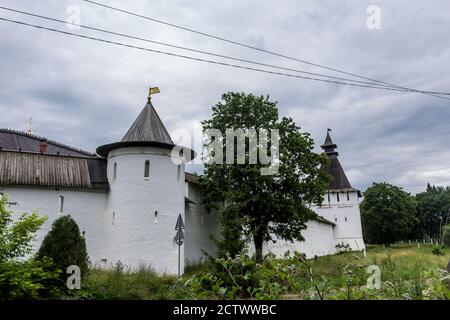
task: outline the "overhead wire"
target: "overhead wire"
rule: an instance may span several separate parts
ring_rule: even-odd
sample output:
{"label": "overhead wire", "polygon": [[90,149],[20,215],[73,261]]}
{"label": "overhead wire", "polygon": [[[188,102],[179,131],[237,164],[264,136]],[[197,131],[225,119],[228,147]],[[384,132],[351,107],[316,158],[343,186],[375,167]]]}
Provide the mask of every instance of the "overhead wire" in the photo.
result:
{"label": "overhead wire", "polygon": [[[381,87],[392,87],[390,86],[380,85],[373,82],[368,82],[339,77],[323,74],[310,72],[302,70],[284,67],[246,59],[239,58],[221,54],[214,53],[202,50],[195,49],[163,42],[135,36],[90,26],[86,25],[49,17],[24,11],[6,7],[0,6],[0,9],[12,12],[34,17],[50,21],[87,29],[99,32],[113,35],[146,42],[188,51],[232,60],[257,65],[289,71],[305,74],[350,82],[360,83],[370,85],[375,85]],[[428,93],[436,93],[434,92],[425,91]],[[445,94],[444,92],[439,94]]]}
{"label": "overhead wire", "polygon": [[186,31],[203,36],[225,42],[242,47],[254,50],[275,56],[302,63],[307,64],[312,66],[347,75],[389,86],[421,93],[428,95],[443,98],[437,94],[449,95],[450,93],[442,93],[415,89],[402,86],[393,83],[372,78],[360,75],[335,68],[312,62],[303,59],[299,59],[288,55],[265,49],[256,47],[252,45],[229,39],[209,33],[186,27],[159,19],[154,18],[109,5],[91,0],[82,0],[88,3],[101,7],[116,11],[168,26]]}
{"label": "overhead wire", "polygon": [[[376,89],[393,91],[410,92],[410,90],[397,88],[382,87],[338,81],[302,76],[293,74],[285,73],[262,69],[239,65],[218,61],[183,55],[175,53],[152,49],[124,43],[105,39],[91,36],[84,35],[52,28],[11,19],[3,18],[0,17],[0,21],[3,21],[44,30],[72,36],[115,45],[125,47],[171,56],[202,62],[224,66],[270,74],[309,80],[358,87],[371,88]],[[449,98],[438,96],[440,98],[450,100]]]}

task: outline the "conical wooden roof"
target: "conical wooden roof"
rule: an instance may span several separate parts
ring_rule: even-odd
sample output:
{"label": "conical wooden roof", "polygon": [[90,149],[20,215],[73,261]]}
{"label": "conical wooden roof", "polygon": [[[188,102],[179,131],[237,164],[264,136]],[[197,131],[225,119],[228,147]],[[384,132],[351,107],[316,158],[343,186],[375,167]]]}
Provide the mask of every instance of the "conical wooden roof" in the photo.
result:
{"label": "conical wooden roof", "polygon": [[328,190],[332,190],[351,189],[352,187],[338,159],[338,152],[334,151],[336,147],[337,149],[337,145],[333,143],[331,137],[329,133],[332,130],[328,129],[326,138],[324,144],[321,146],[324,150],[328,157],[330,161],[330,173],[334,179],[330,183]]}
{"label": "conical wooden roof", "polygon": [[96,149],[97,154],[103,157],[107,157],[109,152],[115,149],[124,147],[145,146],[150,146],[168,149],[171,149],[175,146],[168,132],[152,104],[149,98],[147,103],[141,112],[122,139],[121,141],[100,146]]}
{"label": "conical wooden roof", "polygon": [[121,142],[154,142],[168,144],[174,144],[168,132],[160,118],[150,100],[148,102],[132,125],[122,139]]}

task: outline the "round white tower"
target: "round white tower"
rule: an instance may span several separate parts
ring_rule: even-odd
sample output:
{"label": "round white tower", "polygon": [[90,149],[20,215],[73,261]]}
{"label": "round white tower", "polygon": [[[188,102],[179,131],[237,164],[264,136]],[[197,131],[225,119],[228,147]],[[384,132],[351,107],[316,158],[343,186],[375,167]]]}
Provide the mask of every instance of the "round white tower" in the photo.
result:
{"label": "round white tower", "polygon": [[[107,158],[107,174],[110,187],[107,212],[105,216],[106,240],[104,246],[104,262],[110,265],[119,261],[127,266],[135,268],[141,265],[150,265],[159,272],[178,273],[178,247],[174,241],[175,233],[175,224],[180,213],[184,220],[185,197],[184,159],[182,155],[174,157],[171,151],[175,145],[151,103],[150,95],[147,104],[126,134],[120,142],[100,146],[97,150],[98,154]],[[183,270],[184,252],[182,245],[181,258],[181,270]]]}

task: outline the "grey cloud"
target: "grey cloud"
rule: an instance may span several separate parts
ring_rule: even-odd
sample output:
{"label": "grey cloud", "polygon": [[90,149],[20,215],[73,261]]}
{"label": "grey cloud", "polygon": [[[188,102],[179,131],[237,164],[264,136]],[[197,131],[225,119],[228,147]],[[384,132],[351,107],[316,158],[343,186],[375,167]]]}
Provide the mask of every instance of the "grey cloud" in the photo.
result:
{"label": "grey cloud", "polygon": [[[220,100],[221,94],[228,91],[243,91],[269,95],[279,102],[280,115],[292,117],[302,129],[311,133],[318,152],[328,127],[333,129],[332,135],[339,148],[341,161],[353,185],[363,190],[374,181],[386,181],[399,184],[411,192],[422,191],[427,182],[450,185],[450,153],[447,149],[449,102],[424,95],[345,87],[216,66],[78,39],[0,22],[1,37],[0,82],[0,127],[26,129],[28,118],[32,117],[36,133],[69,144],[92,151],[99,145],[119,140],[126,131],[145,103],[148,85],[158,85],[162,92],[154,98],[154,104],[170,132],[182,127],[192,130],[193,124],[211,115],[211,107]],[[272,2],[254,0],[237,3],[201,1],[108,1],[103,2],[158,18],[319,63],[412,87],[448,91],[450,50],[447,40],[450,3],[444,0],[434,2],[430,5],[421,1],[377,1],[382,13],[382,30],[367,30],[366,25],[366,9],[373,1],[284,1],[276,5]],[[66,10],[69,5],[80,5],[82,23],[153,39],[304,70],[341,75],[224,43],[96,7],[81,1],[45,1],[18,0],[1,2],[6,6],[19,8],[62,19],[67,17]],[[19,19],[63,29],[65,26],[0,11],[0,16]],[[187,53],[142,42],[118,38],[119,41],[174,52]],[[190,166],[195,170],[201,171],[201,166]],[[97,33],[79,30],[92,36]]]}

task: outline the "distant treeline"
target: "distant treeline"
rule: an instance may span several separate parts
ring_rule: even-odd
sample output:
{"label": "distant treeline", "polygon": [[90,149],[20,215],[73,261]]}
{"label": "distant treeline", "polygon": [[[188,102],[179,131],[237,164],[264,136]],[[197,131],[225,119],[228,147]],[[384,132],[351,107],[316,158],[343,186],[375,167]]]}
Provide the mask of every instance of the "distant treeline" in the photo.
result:
{"label": "distant treeline", "polygon": [[448,226],[450,222],[450,187],[436,186],[428,184],[426,190],[414,196],[404,191],[399,187],[386,183],[375,183],[364,192],[364,199],[361,205],[361,212],[364,238],[367,243],[384,244],[388,245],[400,241],[407,241],[412,240],[429,242],[433,240],[443,244],[445,237],[445,230],[450,229]]}

